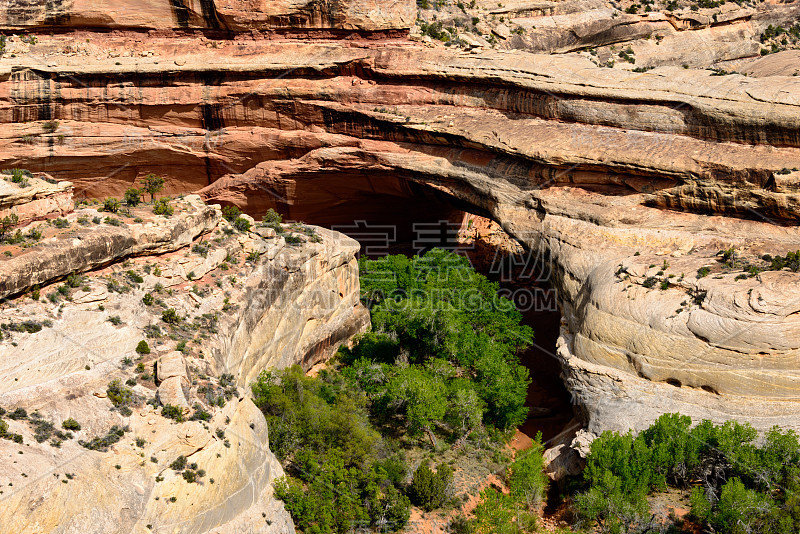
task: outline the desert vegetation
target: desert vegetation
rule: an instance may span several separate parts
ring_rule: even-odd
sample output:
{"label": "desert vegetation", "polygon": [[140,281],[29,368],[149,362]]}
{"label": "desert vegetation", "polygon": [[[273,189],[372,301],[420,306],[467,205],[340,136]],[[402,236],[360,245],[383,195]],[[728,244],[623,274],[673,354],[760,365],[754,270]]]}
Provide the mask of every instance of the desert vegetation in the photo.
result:
{"label": "desert vegetation", "polygon": [[[412,505],[429,512],[438,509],[453,510],[463,502],[453,487],[454,467],[436,459],[449,450],[474,450],[487,457],[499,454],[512,429],[523,421],[528,410],[524,406],[529,371],[518,363],[515,352],[529,344],[534,332],[521,323],[521,316],[511,302],[497,296],[497,286],[473,270],[465,258],[437,249],[422,257],[391,256],[379,261],[361,260],[363,298],[370,308],[374,330],[357,338],[352,349],[342,348],[333,364],[316,377],[306,376],[299,367],[263,372],[253,387],[254,400],[267,417],[271,448],[287,468],[288,475],[275,488],[302,532],[347,532],[355,526],[397,531],[407,523]],[[519,491],[507,507],[531,510],[543,496],[547,481],[542,473],[540,447],[518,461],[517,478],[525,471],[531,491]],[[504,476],[509,463],[501,462],[500,474]]]}
{"label": "desert vegetation", "polygon": [[[749,425],[731,421],[717,426],[706,420],[693,425],[690,417],[677,414],[664,414],[652,425],[637,435],[606,432],[592,443],[586,466],[573,501],[581,527],[603,533],[661,532],[780,533],[798,532],[800,525],[800,491],[798,473],[800,469],[800,445],[796,432],[773,428],[760,439],[757,432]],[[678,490],[689,497],[690,511],[684,518],[671,517],[666,521],[652,512],[649,497],[669,489]]]}

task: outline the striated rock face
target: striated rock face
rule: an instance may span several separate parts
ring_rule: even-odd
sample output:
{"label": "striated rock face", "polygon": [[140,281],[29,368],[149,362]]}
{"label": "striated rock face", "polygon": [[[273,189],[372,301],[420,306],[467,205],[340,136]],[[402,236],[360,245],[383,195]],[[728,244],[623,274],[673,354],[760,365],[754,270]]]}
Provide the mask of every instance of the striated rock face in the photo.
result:
{"label": "striated rock face", "polygon": [[70,182],[57,182],[43,174],[37,177],[24,175],[19,183],[15,183],[12,176],[6,175],[0,181],[0,219],[17,216],[17,225],[24,225],[33,221],[55,217],[69,213],[73,208],[73,188]]}
{"label": "striated rock face", "polygon": [[[118,226],[108,225],[101,228],[79,227],[75,230],[52,237],[33,250],[26,250],[0,263],[0,298],[20,293],[35,285],[58,279],[72,273],[80,273],[121,260],[130,256],[151,255],[174,251],[190,244],[196,237],[209,231],[217,225],[220,219],[220,213],[207,206],[198,197],[189,197],[181,217],[154,220],[143,226]],[[88,217],[93,210],[86,213],[78,213],[77,217]]]}
{"label": "striated rock face", "polygon": [[[765,2],[756,4],[718,3],[685,3],[679,0],[659,0],[642,4],[633,0],[623,0],[611,3],[597,0],[527,1],[498,3],[487,0],[471,2],[467,8],[433,6],[420,12],[420,19],[430,24],[459,28],[458,38],[465,46],[580,55],[599,65],[630,70],[666,65],[739,70],[742,61],[749,61],[772,50],[773,41],[777,48],[797,48],[797,40],[794,35],[784,40],[782,36],[774,41],[764,32],[776,28],[791,28],[800,18],[800,2]],[[431,42],[430,32],[425,36],[425,26],[420,26],[419,31],[412,31],[413,38]]]}
{"label": "striated rock face", "polygon": [[[168,192],[198,191],[205,200],[236,203],[255,215],[272,206],[297,219],[354,224],[365,205],[371,212],[419,209],[418,198],[493,218],[534,254],[546,258],[564,319],[557,357],[588,430],[643,428],[663,412],[680,411],[697,418],[749,420],[761,430],[775,424],[797,429],[800,412],[800,325],[795,290],[800,274],[787,270],[762,272],[770,263],[760,258],[799,249],[800,133],[800,79],[788,76],[722,76],[680,67],[661,67],[641,73],[599,68],[585,58],[485,51],[466,53],[391,42],[271,42],[243,39],[210,48],[199,37],[151,38],[145,45],[128,36],[107,36],[93,45],[92,56],[64,54],[61,37],[44,38],[23,57],[0,61],[3,133],[0,166],[22,166],[74,182],[77,196],[118,195],[149,171],[165,175]],[[245,316],[213,357],[222,368],[249,377],[240,362],[284,363],[293,345],[316,355],[316,341],[275,341],[275,360],[266,357],[248,341],[275,330],[268,297],[251,301],[268,319]],[[354,273],[349,260],[333,256],[318,266],[286,258],[287,288],[297,288],[332,264]],[[310,308],[330,306],[326,296],[315,296]],[[59,120],[55,133],[43,129],[44,120]],[[340,283],[334,275],[321,277],[328,288]],[[182,46],[201,51],[184,55]],[[734,247],[736,255],[717,255]],[[290,314],[293,329],[301,322]]]}
{"label": "striated rock face", "polygon": [[253,1],[233,0],[75,0],[41,3],[13,0],[6,3],[0,11],[0,25],[3,29],[46,28],[73,29],[191,29],[222,30],[232,32],[264,31],[288,29],[326,29],[370,31],[403,30],[410,27],[416,16],[415,3],[411,0],[334,0],[330,1],[308,0],[257,0]]}
{"label": "striated rock face", "polygon": [[[221,218],[219,206],[207,207],[194,195],[172,202],[176,212],[170,219],[153,215],[151,206],[132,207],[130,214],[107,214],[85,205],[66,217],[67,228],[41,224],[43,244],[0,257],[4,282],[13,274],[12,264],[38,265],[40,294],[32,292],[0,303],[2,320],[0,406],[9,412],[23,407],[30,415],[27,420],[6,418],[10,433],[22,436],[23,444],[0,438],[0,457],[7,459],[0,474],[4,500],[0,521],[7,532],[175,532],[239,532],[294,533],[292,521],[280,502],[272,497],[272,481],[284,472],[269,449],[268,430],[263,415],[248,397],[249,385],[262,369],[299,364],[309,368],[368,325],[368,315],[358,302],[357,242],[326,229],[285,227],[288,233],[318,236],[293,246],[271,229],[254,226],[254,232],[237,232]],[[105,436],[115,426],[126,429],[120,439],[92,451],[78,443]],[[193,483],[171,465],[183,455],[191,472],[202,473]],[[184,413],[182,423],[164,417],[155,399]],[[68,417],[79,421],[81,428],[67,436],[54,434]],[[34,433],[40,421],[54,424],[51,434],[37,441]],[[50,283],[67,263],[74,274],[65,284]],[[112,386],[128,389],[127,414]],[[62,240],[78,240],[73,256],[65,256]],[[119,219],[121,226],[94,221],[94,216]],[[174,319],[164,319],[167,310],[175,310]],[[173,238],[152,239],[162,231]],[[34,325],[27,332],[13,325]],[[19,281],[14,292],[26,289]],[[144,340],[148,350],[136,349]]]}

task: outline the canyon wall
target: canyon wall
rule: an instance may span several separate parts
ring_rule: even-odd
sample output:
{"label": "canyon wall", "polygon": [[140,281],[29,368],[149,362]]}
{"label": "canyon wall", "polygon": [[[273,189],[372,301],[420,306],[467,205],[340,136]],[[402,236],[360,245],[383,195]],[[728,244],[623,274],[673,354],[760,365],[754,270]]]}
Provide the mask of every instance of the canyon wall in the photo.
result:
{"label": "canyon wall", "polygon": [[[7,459],[0,474],[4,504],[0,521],[5,532],[245,532],[294,533],[291,517],[272,495],[272,481],[284,473],[270,449],[266,420],[250,398],[249,387],[261,370],[299,364],[307,368],[331,356],[337,346],[368,326],[368,312],[360,305],[356,259],[359,243],[333,231],[311,227],[281,227],[281,233],[253,222],[251,231],[238,231],[221,217],[219,206],[207,206],[195,195],[171,201],[175,213],[169,217],[154,214],[152,206],[144,205],[115,213],[99,210],[91,202],[53,220],[23,225],[24,242],[3,245],[2,273],[2,315],[0,404],[7,427],[0,434],[0,455]],[[77,429],[61,424],[70,417],[81,426]],[[185,470],[174,466],[181,457],[187,458]],[[175,407],[170,418],[160,405]],[[290,246],[284,236],[291,235],[297,243]],[[22,280],[17,273],[35,274]]]}
{"label": "canyon wall", "polygon": [[40,3],[18,0],[10,0],[0,11],[0,29],[26,30],[89,28],[93,30],[129,29],[134,30],[211,30],[229,32],[320,29],[368,31],[407,30],[415,21],[416,7],[413,0],[328,0],[261,0],[244,2],[240,0],[63,0]]}
{"label": "canyon wall", "polygon": [[411,38],[430,44],[438,40],[454,41],[468,48],[492,48],[572,55],[585,58],[600,66],[642,71],[657,66],[670,65],[744,72],[742,68],[754,59],[798,46],[800,11],[800,3],[795,1],[733,2],[670,0],[623,0],[612,2],[593,0],[536,1],[522,0],[499,3],[488,0],[467,3],[433,4],[420,11],[419,29],[412,29]]}

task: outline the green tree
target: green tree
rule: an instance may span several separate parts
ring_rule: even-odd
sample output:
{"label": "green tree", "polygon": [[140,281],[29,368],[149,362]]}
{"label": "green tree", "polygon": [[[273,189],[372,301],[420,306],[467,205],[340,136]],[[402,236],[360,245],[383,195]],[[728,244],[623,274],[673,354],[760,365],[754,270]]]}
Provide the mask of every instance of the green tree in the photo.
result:
{"label": "green tree", "polygon": [[487,406],[485,418],[499,428],[506,429],[518,426],[524,422],[529,409],[524,405],[530,380],[528,369],[518,364],[514,361],[510,362],[502,358],[498,353],[489,351],[475,363],[476,386]]}
{"label": "green tree", "polygon": [[505,494],[491,487],[481,491],[481,500],[473,511],[474,519],[469,523],[471,532],[475,534],[519,534],[519,529],[515,526],[516,511],[516,505],[511,496]]}
{"label": "green tree", "polygon": [[269,225],[278,224],[282,224],[282,216],[276,211],[272,208],[269,208],[265,214],[262,219],[263,222]]}
{"label": "green tree", "polygon": [[485,404],[476,391],[472,382],[467,379],[460,378],[454,380],[449,384],[448,405],[446,418],[459,436],[463,437],[469,434],[473,430],[479,427],[482,422],[482,418],[485,408]]}
{"label": "green tree", "polygon": [[155,201],[155,195],[163,190],[164,185],[165,181],[162,177],[151,173],[146,175],[144,179],[142,180],[143,190],[151,196],[151,202]]}
{"label": "green tree", "polygon": [[[441,250],[434,250],[421,257],[389,256],[380,260],[360,259],[363,301],[369,306],[375,331],[384,334],[383,349],[391,348],[390,340],[406,354],[411,363],[422,364],[433,359],[444,359],[461,368],[476,382],[476,390],[485,407],[484,420],[504,429],[520,424],[528,413],[524,404],[530,380],[527,369],[519,365],[516,353],[530,344],[533,334],[530,328],[521,324],[522,317],[512,302],[497,295],[499,286],[474,271],[466,258]],[[358,346],[349,354],[360,355]],[[363,340],[374,344],[376,338]]]}
{"label": "green tree", "polygon": [[404,413],[411,433],[416,434],[423,432],[428,436],[434,448],[438,445],[433,430],[435,422],[443,420],[448,406],[444,382],[424,369],[414,366],[398,369],[397,374],[390,380],[386,394],[386,401],[389,406]]}
{"label": "green tree", "polygon": [[12,214],[4,217],[0,220],[0,239],[5,239],[7,235],[8,231],[18,224],[19,218],[17,214],[13,213]]}
{"label": "green tree", "polygon": [[320,458],[307,451],[299,451],[298,456],[298,467],[299,479],[287,477],[276,482],[275,495],[282,500],[301,531],[321,533],[351,533],[354,526],[379,526],[393,530],[399,530],[407,523],[410,513],[409,501],[392,484],[383,488],[385,481],[381,472],[373,469],[363,470],[349,467],[335,449]]}
{"label": "green tree", "polygon": [[103,205],[103,211],[111,213],[117,213],[120,207],[120,203],[118,199],[109,197],[104,200]]}
{"label": "green tree", "polygon": [[[332,533],[350,532],[354,525],[377,527],[384,531],[401,529],[407,522],[410,514],[410,501],[399,489],[407,470],[401,459],[389,454],[382,439],[372,426],[365,410],[366,398],[338,373],[322,372],[319,377],[307,377],[299,366],[280,371],[262,372],[252,387],[254,400],[265,415],[270,429],[270,447],[288,465],[287,472],[296,474],[277,481],[275,488],[276,496],[284,501],[298,528],[304,532]],[[380,454],[386,458],[375,460]]]}
{"label": "green tree", "polygon": [[509,483],[510,493],[516,502],[523,504],[530,510],[543,501],[546,496],[549,480],[544,471],[543,447],[541,443],[541,435],[538,435],[533,447],[525,451],[520,451],[509,469]]}
{"label": "green tree", "polygon": [[305,375],[298,365],[279,372],[262,372],[252,387],[255,403],[264,413],[270,429],[270,446],[277,456],[284,460],[291,460],[294,453],[301,449],[310,450],[322,455],[335,448],[348,465],[363,465],[375,459],[376,454],[381,447],[380,436],[369,423],[365,408],[366,400],[363,395],[347,389],[340,383],[329,384]]}
{"label": "green tree", "polygon": [[240,217],[242,212],[237,206],[231,205],[222,207],[222,214],[224,219],[233,224],[236,219]]}
{"label": "green tree", "polygon": [[62,426],[65,430],[74,431],[81,431],[81,426],[75,419],[70,417],[62,422]]}
{"label": "green tree", "polygon": [[124,196],[124,200],[127,206],[131,207],[135,207],[140,203],[143,192],[141,189],[135,188],[130,188],[125,191]]}
{"label": "green tree", "polygon": [[691,418],[677,414],[664,414],[648,428],[641,433],[641,438],[652,451],[651,462],[653,472],[650,483],[657,489],[664,489],[668,481],[673,484],[682,487],[687,487],[695,470],[699,466],[701,449],[703,442],[696,439],[690,434]]}
{"label": "green tree", "polygon": [[448,501],[453,477],[453,471],[445,464],[440,464],[435,473],[431,470],[427,463],[423,462],[414,473],[408,491],[411,502],[429,512],[433,510],[441,507]]}

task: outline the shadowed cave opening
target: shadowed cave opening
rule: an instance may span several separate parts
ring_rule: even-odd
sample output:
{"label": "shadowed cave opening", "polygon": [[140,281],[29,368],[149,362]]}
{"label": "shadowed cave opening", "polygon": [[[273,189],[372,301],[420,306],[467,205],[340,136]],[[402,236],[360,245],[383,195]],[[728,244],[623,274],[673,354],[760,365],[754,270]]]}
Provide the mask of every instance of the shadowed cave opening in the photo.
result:
{"label": "shadowed cave opening", "polygon": [[286,221],[299,221],[340,231],[359,241],[362,247],[361,254],[373,259],[390,254],[414,255],[438,247],[466,255],[478,272],[499,283],[504,295],[514,300],[523,315],[523,322],[535,331],[534,345],[520,354],[520,362],[529,369],[532,381],[528,391],[526,404],[530,409],[528,419],[519,429],[514,446],[525,448],[540,430],[544,440],[550,440],[566,429],[573,417],[571,398],[560,377],[561,365],[556,355],[556,344],[561,322],[555,291],[548,282],[549,272],[546,261],[525,250],[480,208],[457,199],[443,191],[395,176],[340,175],[297,180],[287,184],[275,184],[234,192],[231,197],[212,199],[224,203],[234,203],[257,219],[270,207],[279,211]]}

